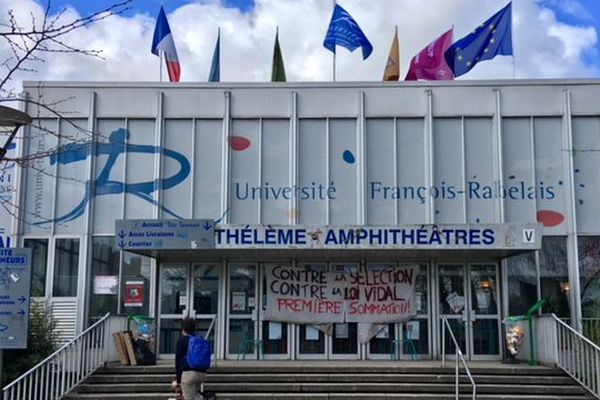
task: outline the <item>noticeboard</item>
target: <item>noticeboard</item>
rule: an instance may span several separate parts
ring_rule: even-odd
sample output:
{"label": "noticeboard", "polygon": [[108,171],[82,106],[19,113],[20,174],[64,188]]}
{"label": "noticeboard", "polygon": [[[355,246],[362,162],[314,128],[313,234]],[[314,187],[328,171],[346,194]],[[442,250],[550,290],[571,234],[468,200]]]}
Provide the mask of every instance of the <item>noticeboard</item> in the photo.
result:
{"label": "noticeboard", "polygon": [[31,249],[19,248],[0,248],[0,349],[22,349],[27,347],[27,342],[29,322],[30,290],[31,274]]}

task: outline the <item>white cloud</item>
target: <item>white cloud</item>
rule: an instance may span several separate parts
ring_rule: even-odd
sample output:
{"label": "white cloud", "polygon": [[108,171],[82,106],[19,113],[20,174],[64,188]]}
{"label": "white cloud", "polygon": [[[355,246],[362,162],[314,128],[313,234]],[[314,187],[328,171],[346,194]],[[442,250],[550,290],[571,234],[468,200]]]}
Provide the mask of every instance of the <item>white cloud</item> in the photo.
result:
{"label": "white cloud", "polygon": [[[245,14],[234,8],[223,8],[218,1],[189,4],[176,9],[168,16],[180,57],[183,81],[206,81],[216,38],[217,27],[221,26],[221,80],[226,81],[268,81],[270,74],[275,28],[279,26],[282,50],[289,81],[326,81],[331,79],[331,53],[321,46],[331,13],[331,2],[322,0],[257,0],[253,13]],[[352,53],[338,47],[338,79],[372,81],[381,79],[395,24],[399,27],[403,75],[412,56],[429,42],[454,24],[456,40],[466,34],[500,8],[498,0],[376,0],[344,0],[341,4],[353,15],[373,44],[374,52],[368,60],[363,61],[359,50]],[[38,74],[20,74],[18,79],[67,80],[109,80],[158,81],[158,59],[149,52],[154,25],[154,16],[139,14],[131,18],[115,17],[81,30],[69,38],[69,43],[77,47],[102,49],[105,61],[73,55],[54,55],[38,68]],[[556,15],[535,0],[522,0],[513,4],[514,21],[513,40],[516,56],[517,78],[550,78],[599,76],[599,66],[587,64],[585,56],[594,52],[598,39],[594,26],[568,25],[557,20]],[[494,78],[504,79],[513,77],[512,57],[499,57],[494,60],[480,63],[465,79]],[[33,0],[19,0],[18,18],[28,18],[29,12],[41,13],[39,6]],[[14,0],[0,0],[0,11],[9,9]],[[5,57],[8,49],[0,49],[0,56]]]}

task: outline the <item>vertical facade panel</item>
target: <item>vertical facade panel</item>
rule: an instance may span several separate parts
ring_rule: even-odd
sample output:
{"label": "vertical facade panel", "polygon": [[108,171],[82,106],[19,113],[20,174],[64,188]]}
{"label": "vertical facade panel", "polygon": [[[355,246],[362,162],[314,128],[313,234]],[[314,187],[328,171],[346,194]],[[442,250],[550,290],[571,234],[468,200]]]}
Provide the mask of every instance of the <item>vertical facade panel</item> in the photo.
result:
{"label": "vertical facade panel", "polygon": [[563,164],[568,156],[568,149],[564,149],[562,143],[562,118],[539,117],[534,119],[535,165],[536,184],[534,189],[537,202],[537,219],[544,225],[544,234],[565,234],[567,230],[566,218],[568,214],[566,205],[568,197],[565,180]]}
{"label": "vertical facade panel", "polygon": [[[66,220],[55,225],[55,232],[67,234],[69,233],[78,234],[84,229],[85,216],[89,210],[89,203],[80,211],[84,214],[71,220],[63,217],[70,215],[77,208],[80,203],[88,198],[86,195],[86,184],[87,178],[86,173],[85,162],[77,163],[69,161],[76,161],[65,154],[63,155],[57,154],[57,157],[51,157],[50,160],[57,160],[57,177],[56,184],[58,185],[56,193],[56,218]],[[86,130],[87,120],[71,120],[69,121],[61,120],[60,125],[60,147],[65,149],[72,145],[79,149],[79,154],[87,148],[86,143],[90,139],[90,135]],[[89,156],[84,159],[88,160]]]}
{"label": "vertical facade panel", "polygon": [[261,224],[287,224],[290,218],[289,214],[290,210],[289,205],[294,194],[290,186],[290,170],[289,159],[294,156],[289,154],[290,148],[290,120],[263,120],[263,127],[261,144],[262,146],[261,184],[264,194],[261,204]]}
{"label": "vertical facade panel", "polygon": [[330,201],[330,223],[339,225],[348,224],[358,224],[357,217],[358,195],[360,197],[358,181],[357,133],[357,124],[355,119],[330,119],[330,136],[329,159],[330,180],[326,186],[335,188],[335,195],[331,195],[329,190],[327,189]]}
{"label": "vertical facade panel", "polygon": [[57,135],[47,134],[47,130],[54,131],[57,124],[56,120],[42,120],[29,128],[30,134],[28,142],[28,148],[26,152],[31,160],[25,187],[25,198],[24,229],[25,233],[49,234],[52,226],[54,203],[54,179],[55,161],[51,162],[52,157],[47,156],[55,153],[58,142]]}
{"label": "vertical facade panel", "polygon": [[209,218],[217,220],[222,217],[221,207],[222,193],[220,184],[222,172],[222,164],[223,146],[229,146],[222,139],[223,120],[196,120],[195,127],[195,131],[194,168],[194,218]]}
{"label": "vertical facade panel", "polygon": [[260,120],[248,120],[234,119],[232,123],[232,134],[229,138],[229,145],[231,149],[231,157],[230,186],[232,190],[230,194],[230,223],[245,224],[259,223],[259,209],[262,196],[260,185],[259,168]]}
{"label": "vertical facade panel", "polygon": [[366,124],[366,151],[367,173],[366,221],[367,225],[381,225],[388,224],[396,219],[395,207],[398,200],[397,194],[393,189],[396,185],[396,175],[395,166],[396,162],[395,147],[395,128],[393,119],[367,119]]}
{"label": "vertical facade panel", "polygon": [[[154,146],[155,135],[155,121],[150,119],[140,120],[128,120],[128,129],[130,136],[127,142],[128,149],[125,153],[127,158],[126,167],[126,178],[127,186],[125,190],[125,217],[129,219],[135,219],[152,218],[153,214],[153,210],[159,194],[155,191],[154,183],[157,178],[160,179],[158,171],[155,171],[154,164],[155,153],[161,150]],[[174,218],[175,216],[171,214],[163,207],[159,206],[162,210],[162,215],[166,218]]]}
{"label": "vertical facade panel", "polygon": [[397,155],[397,180],[396,184],[399,199],[398,204],[398,222],[402,224],[418,224],[427,222],[427,207],[428,185],[425,176],[425,171],[427,167],[423,158],[425,142],[424,131],[424,119],[397,119],[396,124],[397,146],[395,151]]}
{"label": "vertical facade panel", "polygon": [[600,197],[600,118],[596,117],[573,117],[573,152],[575,187],[577,224],[578,230],[583,233],[592,233],[600,231],[600,216],[598,212],[598,200]]}
{"label": "vertical facade panel", "polygon": [[535,198],[529,188],[535,187],[535,172],[533,168],[531,126],[531,118],[502,118],[503,141],[502,145],[503,161],[502,173],[504,178],[505,200],[505,220],[510,223],[529,222],[534,222],[536,213]]}
{"label": "vertical facade panel", "polygon": [[462,126],[461,119],[455,118],[435,118],[433,134],[434,160],[434,186],[428,189],[428,195],[432,197],[434,202],[435,223],[465,223],[464,211],[465,191],[463,176],[463,159]]}
{"label": "vertical facade panel", "polygon": [[328,185],[327,178],[327,157],[326,150],[327,146],[326,125],[326,120],[322,119],[300,119],[299,123],[298,146],[298,196],[297,201],[299,213],[298,214],[298,222],[301,224],[315,224],[326,223],[327,213],[326,209],[327,202],[314,195],[314,188],[320,185]]}
{"label": "vertical facade panel", "polygon": [[467,209],[467,223],[496,223],[495,206],[498,199],[502,194],[499,182],[494,180],[494,163],[492,119],[486,118],[466,118],[464,122],[465,136],[465,153],[466,183],[465,194]]}
{"label": "vertical facade panel", "polygon": [[162,154],[163,160],[162,183],[165,186],[163,191],[161,209],[162,207],[162,215],[166,218],[191,218],[192,214],[191,205],[189,199],[192,184],[191,173],[194,146],[193,145],[193,121],[189,119],[183,119],[181,120],[166,120],[164,128],[164,149]]}
{"label": "vertical facade panel", "polygon": [[[114,220],[122,218],[123,206],[123,192],[115,188],[114,193],[110,193],[110,188],[106,185],[108,181],[119,182],[125,182],[125,165],[123,147],[123,142],[126,135],[125,120],[104,119],[100,119],[97,124],[98,128],[99,138],[98,148],[115,149],[114,154],[98,154],[96,161],[94,193],[91,194],[94,196],[94,225],[93,229],[95,234],[110,234],[114,232]],[[104,190],[109,191],[109,193],[100,193]],[[152,165],[152,157],[148,162]]]}

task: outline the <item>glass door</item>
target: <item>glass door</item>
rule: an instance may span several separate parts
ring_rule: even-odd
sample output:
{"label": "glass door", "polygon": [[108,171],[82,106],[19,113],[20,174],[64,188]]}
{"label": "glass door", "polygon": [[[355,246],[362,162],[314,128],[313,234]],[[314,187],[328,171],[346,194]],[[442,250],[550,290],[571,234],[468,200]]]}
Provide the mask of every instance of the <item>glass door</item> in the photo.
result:
{"label": "glass door", "polygon": [[[181,319],[188,316],[197,319],[197,332],[204,336],[209,328],[212,321],[218,314],[218,307],[220,272],[220,264],[185,264],[174,264],[162,265],[160,269],[160,287],[159,354],[172,356],[176,350],[176,344],[181,334],[181,329],[180,325]],[[211,340],[216,337],[215,332],[217,325],[216,321],[210,336]]]}
{"label": "glass door", "polygon": [[[284,322],[270,321],[264,321],[261,314],[259,329],[261,333],[262,356],[266,359],[288,359],[289,351],[289,342],[288,337],[289,333],[289,324]],[[264,264],[262,267],[261,313],[266,310],[267,288],[267,282],[265,269],[273,267],[274,265]],[[286,265],[284,264],[275,264],[278,265]]]}
{"label": "glass door", "polygon": [[[329,359],[360,359],[358,336],[358,323],[339,323],[337,324],[333,324],[332,330],[332,334],[329,338],[330,342],[330,346]],[[332,263],[330,266],[330,271],[340,274],[347,274],[354,273],[359,271],[359,263]]]}
{"label": "glass door", "polygon": [[233,263],[228,266],[229,273],[228,294],[227,345],[227,358],[234,359],[251,359],[257,357],[257,334],[255,321],[257,320],[256,304],[257,268],[256,264],[244,263],[233,264]]}
{"label": "glass door", "polygon": [[189,308],[188,294],[189,286],[189,264],[172,264],[168,265],[162,265],[160,269],[160,289],[159,350],[159,354],[175,355],[176,349],[176,345],[179,338],[181,329],[180,322],[184,315],[186,315]]}
{"label": "glass door", "polygon": [[191,271],[192,275],[191,280],[191,290],[192,296],[190,296],[191,303],[188,306],[192,317],[196,319],[197,327],[197,332],[205,336],[212,323],[213,324],[211,332],[208,338],[213,343],[213,353],[216,348],[215,338],[222,337],[217,333],[218,323],[217,319],[218,313],[220,276],[221,264],[193,264]]}
{"label": "glass door", "polygon": [[[463,264],[444,264],[438,266],[438,314],[440,317],[440,332],[443,332],[443,325],[442,316],[446,317],[453,332],[459,346],[467,358],[468,350],[466,346],[467,340],[467,323],[468,319],[466,301],[466,283],[465,268]],[[453,356],[456,350],[453,341],[447,331],[445,337],[441,339],[445,341],[445,351],[446,355]]]}
{"label": "glass door", "polygon": [[[500,349],[501,338],[498,290],[498,267],[496,263],[467,264],[450,264],[438,265],[438,312],[440,316],[446,316],[459,345],[466,358],[473,360],[497,360],[501,358]],[[451,357],[455,354],[455,348],[448,332],[444,338],[446,354]],[[442,323],[440,320],[440,331],[442,331]]]}
{"label": "glass door", "polygon": [[469,307],[469,321],[471,348],[471,359],[494,360],[501,358],[500,350],[501,336],[498,294],[498,269],[497,264],[472,264],[468,265],[469,273],[470,300]]}
{"label": "glass door", "polygon": [[[303,324],[296,325],[298,342],[297,345],[297,359],[315,359],[326,360],[329,346],[326,333],[325,332],[331,329],[331,325],[327,324],[319,326]],[[311,263],[309,264],[301,264],[300,267],[310,270],[327,272],[327,263]]]}

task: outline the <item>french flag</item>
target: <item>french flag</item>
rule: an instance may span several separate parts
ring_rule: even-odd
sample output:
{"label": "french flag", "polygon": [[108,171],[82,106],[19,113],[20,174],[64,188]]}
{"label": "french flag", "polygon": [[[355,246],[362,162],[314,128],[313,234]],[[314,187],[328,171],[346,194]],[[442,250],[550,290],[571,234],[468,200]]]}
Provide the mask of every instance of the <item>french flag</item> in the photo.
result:
{"label": "french flag", "polygon": [[156,23],[151,50],[154,55],[159,56],[159,52],[164,52],[166,64],[169,76],[171,82],[179,82],[180,78],[181,69],[175,45],[167,19],[166,15],[162,6],[161,7]]}

